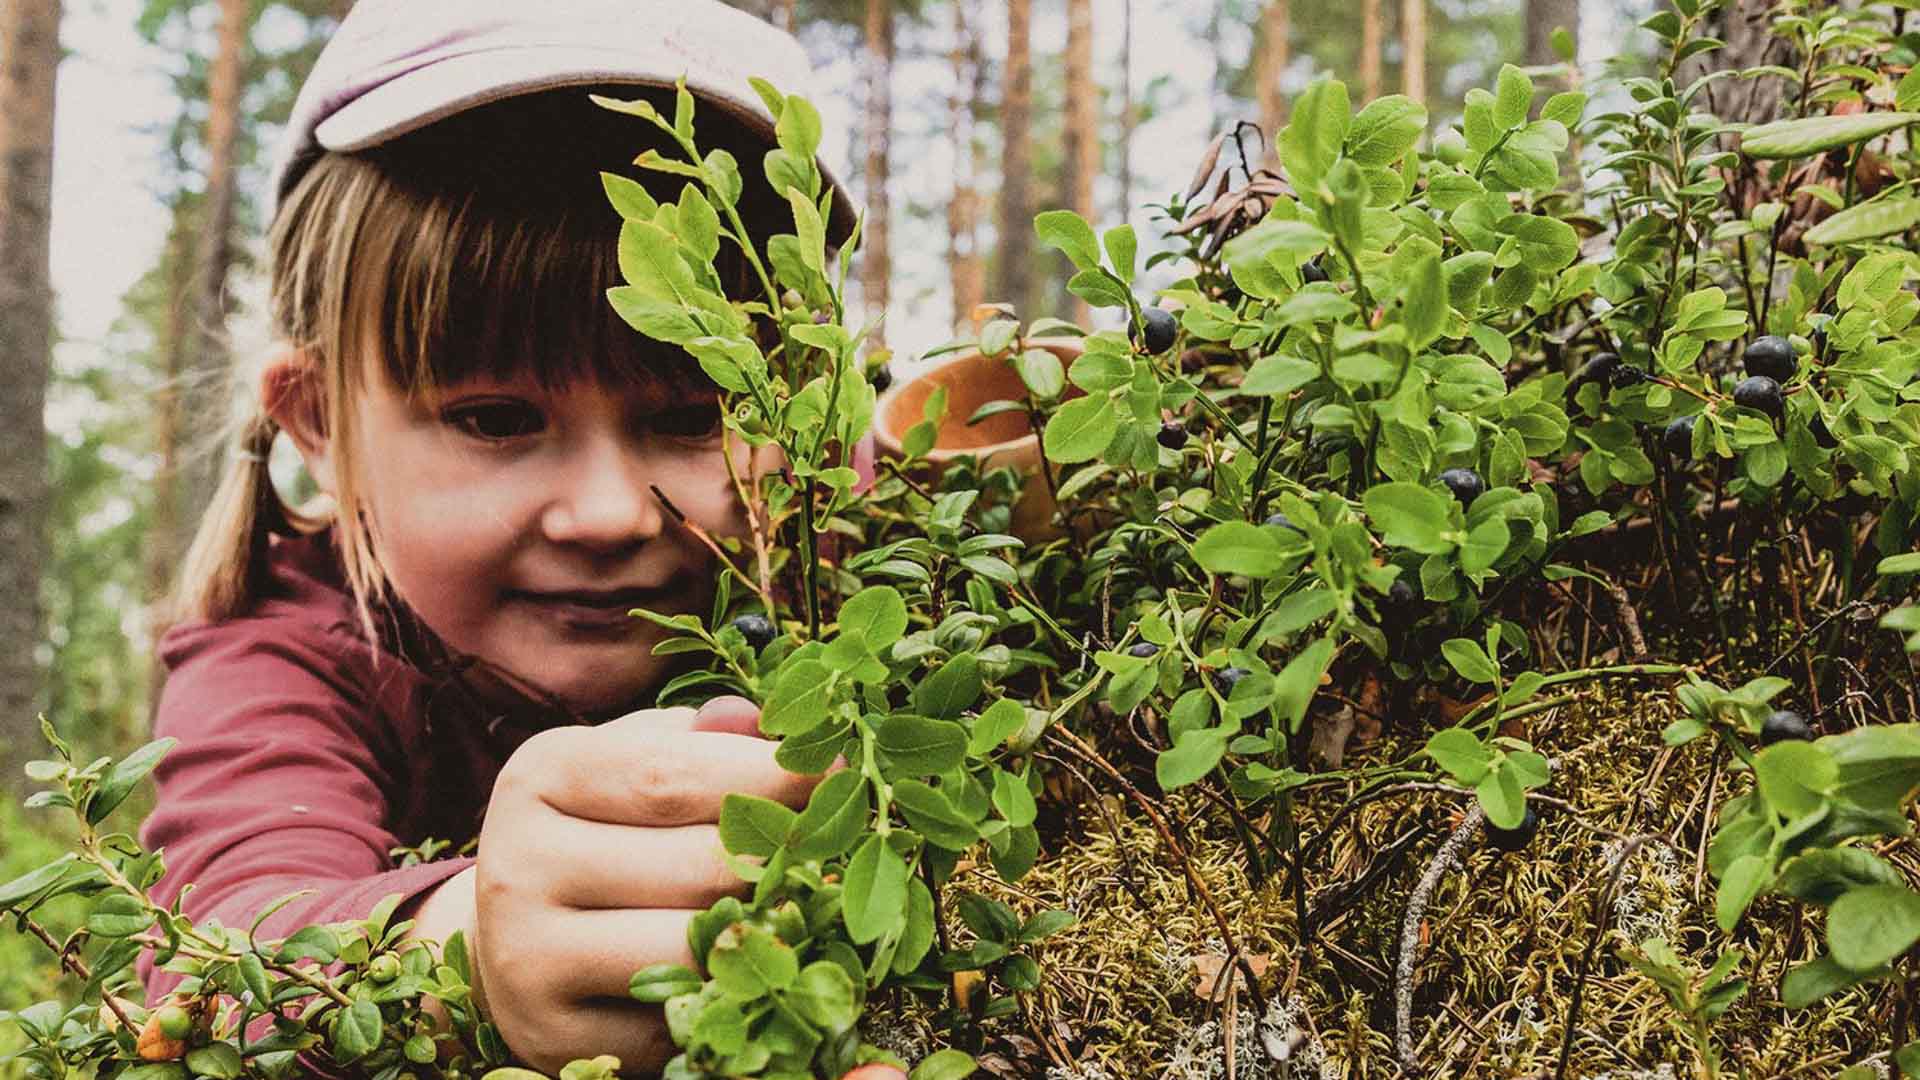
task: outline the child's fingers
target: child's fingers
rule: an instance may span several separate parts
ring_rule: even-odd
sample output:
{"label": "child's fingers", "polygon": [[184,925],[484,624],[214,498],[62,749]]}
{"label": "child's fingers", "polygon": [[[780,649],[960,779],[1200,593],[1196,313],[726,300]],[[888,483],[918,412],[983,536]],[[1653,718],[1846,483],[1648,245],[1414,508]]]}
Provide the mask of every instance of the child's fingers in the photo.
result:
{"label": "child's fingers", "polygon": [[625,909],[552,913],[538,923],[537,941],[527,941],[528,952],[539,951],[558,978],[550,987],[553,998],[579,1004],[601,996],[629,999],[630,976],[645,967],[663,963],[696,966],[687,938],[690,923],[698,909]]}
{"label": "child's fingers", "polygon": [[759,722],[760,708],[745,697],[730,695],[712,699],[699,708],[693,721],[692,730],[755,736],[760,736]]}
{"label": "child's fingers", "polygon": [[497,781],[495,797],[534,797],[567,816],[614,824],[668,826],[717,822],[724,795],[736,792],[773,800],[797,809],[803,807],[820,777],[793,774],[774,762],[774,742],[709,731],[675,731],[676,724],[651,724],[637,714],[596,727],[555,728],[536,736],[516,751]]}
{"label": "child's fingers", "polygon": [[536,823],[522,839],[543,844],[542,888],[548,903],[584,910],[619,908],[706,908],[728,895],[741,896],[752,887],[729,867],[716,825],[695,825],[666,828],[646,828],[561,819],[558,825]]}

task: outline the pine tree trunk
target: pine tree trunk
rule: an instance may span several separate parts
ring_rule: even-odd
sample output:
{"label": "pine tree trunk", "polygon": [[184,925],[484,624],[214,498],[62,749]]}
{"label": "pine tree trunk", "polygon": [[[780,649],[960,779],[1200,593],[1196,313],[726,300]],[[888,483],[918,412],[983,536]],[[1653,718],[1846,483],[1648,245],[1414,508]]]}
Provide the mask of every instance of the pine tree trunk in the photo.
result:
{"label": "pine tree trunk", "polygon": [[1563,28],[1569,32],[1577,43],[1579,36],[1579,0],[1524,0],[1524,62],[1529,65],[1550,65],[1560,62],[1551,45],[1551,36],[1554,30]]}
{"label": "pine tree trunk", "polygon": [[1130,161],[1132,136],[1137,123],[1132,85],[1133,23],[1133,0],[1122,0],[1121,87],[1120,131],[1118,149],[1119,218],[1124,221],[1130,216],[1132,208],[1132,173]]}
{"label": "pine tree trunk", "polygon": [[[861,276],[863,297],[869,320],[883,319],[888,309],[890,272],[889,183],[889,149],[893,44],[893,24],[890,0],[866,0],[864,29],[868,68],[868,93],[865,122],[866,156],[866,211],[861,242]],[[874,347],[885,347],[885,327],[883,322],[877,325],[870,340]]]}
{"label": "pine tree trunk", "polygon": [[979,92],[979,72],[974,63],[975,42],[970,26],[971,0],[952,0],[952,92],[949,102],[953,139],[954,190],[948,204],[949,262],[952,300],[952,331],[964,335],[971,324],[971,311],[984,300],[983,268],[978,243],[979,194],[976,184],[978,173],[973,134],[973,111]]}
{"label": "pine tree trunk", "polygon": [[1031,65],[1030,44],[1031,0],[1008,0],[1008,40],[1003,101],[1001,113],[1002,135],[1001,183],[997,231],[996,274],[997,299],[1012,303],[1023,317],[1031,319],[1033,302],[1031,163]]}
{"label": "pine tree trunk", "polygon": [[[250,17],[248,0],[220,0],[216,52],[209,71],[207,120],[205,132],[207,168],[194,273],[184,416],[197,426],[189,432],[196,443],[223,428],[229,412],[225,389],[231,361],[226,328],[231,305],[227,287],[234,246],[236,184],[235,180],[242,90]],[[182,472],[186,520],[196,524],[216,485],[220,454],[189,454],[191,466]]]}
{"label": "pine tree trunk", "polygon": [[1285,99],[1282,92],[1282,77],[1290,61],[1290,23],[1289,0],[1269,0],[1261,18],[1259,42],[1255,65],[1255,75],[1260,123],[1267,142],[1269,159],[1277,159],[1278,135],[1285,122]]}
{"label": "pine tree trunk", "polygon": [[[1093,30],[1091,0],[1067,0],[1068,32],[1065,62],[1066,74],[1065,162],[1068,207],[1098,228],[1100,224],[1093,202],[1094,181],[1099,169],[1100,141],[1098,100],[1099,90],[1093,71]],[[1073,309],[1073,319],[1084,327],[1091,321],[1091,307],[1076,296]]]}
{"label": "pine tree trunk", "polygon": [[1381,0],[1362,0],[1360,52],[1358,62],[1361,101],[1370,101],[1380,96],[1382,85],[1382,44],[1384,33],[1384,23]]}
{"label": "pine tree trunk", "polygon": [[60,58],[60,0],[10,0],[0,8],[0,143],[0,356],[6,363],[5,386],[0,388],[0,551],[6,554],[0,561],[0,624],[0,795],[11,798],[26,787],[21,764],[46,752],[36,719],[45,691],[36,656],[41,636],[40,580],[47,553],[48,484],[44,411],[53,329],[49,244],[56,71]]}
{"label": "pine tree trunk", "polygon": [[1426,61],[1428,41],[1426,0],[1402,0],[1401,26],[1403,93],[1414,101],[1423,104],[1427,101]]}
{"label": "pine tree trunk", "polygon": [[796,6],[797,0],[774,0],[772,23],[788,33],[793,33],[796,28]]}

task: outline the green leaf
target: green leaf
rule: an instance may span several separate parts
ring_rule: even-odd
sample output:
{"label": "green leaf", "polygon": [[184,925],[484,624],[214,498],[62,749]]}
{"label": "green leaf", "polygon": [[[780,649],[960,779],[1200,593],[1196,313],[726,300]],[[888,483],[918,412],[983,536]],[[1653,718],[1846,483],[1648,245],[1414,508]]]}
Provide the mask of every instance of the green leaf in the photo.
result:
{"label": "green leaf", "polygon": [[788,1001],[807,1021],[828,1032],[840,1032],[851,1028],[859,1018],[859,1002],[853,982],[846,970],[834,961],[822,959],[809,964],[800,971],[792,987]]}
{"label": "green leaf", "polygon": [[1156,760],[1156,776],[1163,791],[1171,791],[1195,782],[1210,773],[1225,753],[1230,734],[1224,728],[1202,728],[1182,732],[1172,748],[1159,754]]}
{"label": "green leaf", "polygon": [[1320,377],[1322,373],[1320,366],[1312,361],[1293,356],[1275,354],[1258,358],[1248,370],[1238,390],[1241,395],[1261,397],[1282,396],[1307,385]]}
{"label": "green leaf", "polygon": [[1854,206],[1833,215],[1807,230],[1803,238],[1808,245],[1837,245],[1857,242],[1905,232],[1920,222],[1920,199],[1907,197],[1881,199]]}
{"label": "green leaf", "polygon": [[1100,248],[1093,230],[1084,219],[1071,210],[1059,209],[1040,213],[1034,220],[1035,230],[1042,241],[1066,254],[1078,270],[1084,271],[1098,266],[1100,262]]}
{"label": "green leaf", "polygon": [[831,773],[813,791],[807,807],[797,817],[786,839],[786,846],[793,857],[800,860],[833,858],[848,850],[864,832],[871,809],[869,790],[861,770],[850,768]]}
{"label": "green leaf", "polygon": [[1365,166],[1389,166],[1400,160],[1424,132],[1427,124],[1427,111],[1424,106],[1403,95],[1388,95],[1369,102],[1353,119],[1345,143],[1346,156]]}
{"label": "green leaf", "polygon": [[1748,854],[1735,859],[1722,876],[1716,896],[1716,912],[1718,924],[1723,931],[1731,932],[1737,925],[1752,902],[1772,881],[1773,867],[1771,858],[1763,854]]}
{"label": "green leaf", "polygon": [[949,660],[915,687],[912,694],[914,708],[927,716],[942,719],[955,719],[978,700],[983,687],[978,660],[973,653],[960,653]]}
{"label": "green leaf", "polygon": [[1523,822],[1525,813],[1525,796],[1518,777],[1512,769],[1498,765],[1475,786],[1475,793],[1491,824],[1501,829],[1515,829]]}
{"label": "green leaf", "polygon": [[1387,543],[1425,554],[1440,554],[1452,550],[1453,544],[1445,535],[1450,523],[1450,505],[1446,498],[1421,485],[1409,482],[1390,482],[1376,485],[1366,492],[1363,501],[1367,513]]}
{"label": "green leaf", "polygon": [[1864,977],[1848,970],[1837,963],[1831,955],[1824,954],[1787,972],[1781,983],[1781,998],[1786,1007],[1798,1009],[1805,1008],[1831,995],[1862,981]]}
{"label": "green leaf", "polygon": [[1754,769],[1759,790],[1770,807],[1790,821],[1815,811],[1826,802],[1826,793],[1831,791],[1837,779],[1837,767],[1829,752],[1816,744],[1788,741],[1766,747],[1755,757]]}
{"label": "green leaf", "polygon": [[1133,226],[1124,224],[1110,229],[1104,235],[1104,242],[1108,257],[1113,269],[1124,282],[1132,283],[1136,274],[1137,242]]}
{"label": "green leaf", "polygon": [[1491,751],[1472,733],[1462,728],[1446,728],[1429,737],[1424,752],[1462,785],[1471,786],[1477,784],[1487,775],[1492,759]]}
{"label": "green leaf", "polygon": [[1047,401],[1057,398],[1064,388],[1066,380],[1065,370],[1059,357],[1048,349],[1038,348],[1023,351],[1016,359],[1016,367],[1024,383],[1038,400]]}
{"label": "green leaf", "polygon": [[1311,85],[1293,103],[1289,123],[1279,137],[1280,157],[1296,192],[1316,192],[1322,179],[1338,157],[1351,122],[1351,108],[1347,88],[1338,81],[1323,77]]}
{"label": "green leaf", "polygon": [[1519,68],[1511,64],[1504,64],[1499,72],[1496,84],[1493,119],[1495,124],[1502,129],[1516,128],[1527,122],[1534,90],[1532,80]]}
{"label": "green leaf", "polygon": [[89,824],[98,824],[123,802],[137,784],[148,775],[177,743],[177,739],[168,737],[145,744],[116,763],[100,782],[93,798],[88,805],[86,817]]}
{"label": "green leaf", "polygon": [[869,944],[892,932],[905,917],[908,869],[902,858],[883,837],[873,833],[867,837],[848,864],[844,881],[843,912],[849,936],[856,945]]}
{"label": "green leaf", "polygon": [[994,766],[993,804],[1011,826],[1020,827],[1032,825],[1037,817],[1037,805],[1026,780],[998,766]]}
{"label": "green leaf", "polygon": [[1442,643],[1441,650],[1443,655],[1456,672],[1471,682],[1491,684],[1498,680],[1498,667],[1479,643],[1467,638],[1453,638]]}
{"label": "green leaf", "polygon": [[1843,115],[1829,115],[1773,122],[1749,128],[1741,136],[1741,151],[1749,157],[1767,159],[1808,157],[1818,153],[1868,140],[1920,121],[1920,112],[1866,112]]}
{"label": "green leaf", "polygon": [[1830,754],[1837,771],[1832,794],[1869,807],[1899,809],[1920,785],[1920,725],[1873,725],[1822,739],[1817,744]]}
{"label": "green leaf", "polygon": [[30,897],[62,878],[78,857],[69,851],[52,862],[20,876],[0,886],[0,908],[13,906]]}
{"label": "green leaf", "polygon": [[877,585],[865,588],[848,600],[842,608],[838,620],[840,635],[864,642],[869,650],[875,653],[887,648],[904,635],[907,625],[906,603],[898,590],[889,586]]}
{"label": "green leaf", "polygon": [[1438,254],[1429,254],[1415,262],[1407,283],[1404,318],[1408,350],[1417,353],[1439,337],[1446,324],[1449,311],[1447,290]]}
{"label": "green leaf", "polygon": [[382,1018],[378,1006],[370,1000],[361,999],[335,1013],[331,1041],[332,1055],[335,1061],[344,1064],[350,1063],[368,1054],[380,1044],[382,1033]]}
{"label": "green leaf", "polygon": [[910,714],[895,714],[882,720],[877,729],[877,744],[895,766],[904,772],[922,775],[942,773],[959,766],[965,759],[968,739],[966,730],[954,722],[930,719]]}
{"label": "green leaf", "polygon": [[1876,574],[1883,576],[1897,574],[1920,573],[1920,552],[1910,552],[1882,558],[1876,567]]}
{"label": "green leaf", "polygon": [[1577,258],[1579,250],[1579,236],[1570,225],[1558,219],[1539,215],[1515,214],[1500,223],[1497,230],[1513,238],[1522,265],[1539,274],[1552,274],[1568,266]]}
{"label": "green leaf", "polygon": [[1057,463],[1073,463],[1091,460],[1100,454],[1112,441],[1120,425],[1120,418],[1111,401],[1103,395],[1091,395],[1066,402],[1046,425],[1043,440],[1046,458]]}
{"label": "green leaf", "polygon": [[1902,886],[1878,885],[1850,890],[1835,901],[1828,912],[1828,943],[1834,958],[1841,966],[1856,973],[1871,971],[1891,961],[1920,940],[1920,895]]}
{"label": "green leaf", "polygon": [[918,779],[908,777],[893,781],[893,803],[901,809],[909,824],[931,842],[951,850],[962,851],[978,840],[980,835],[977,826],[955,806],[945,793]]}
{"label": "green leaf", "polygon": [[1093,307],[1130,308],[1132,301],[1131,294],[1111,276],[1099,269],[1087,269],[1076,273],[1068,282],[1068,292],[1085,300]]}
{"label": "green leaf", "polygon": [[942,1049],[921,1061],[909,1075],[909,1080],[961,1080],[976,1071],[977,1065],[970,1055],[955,1049]]}
{"label": "green leaf", "polygon": [[[1920,1080],[1920,1040],[1916,1040],[1899,1049],[1894,1056],[1895,1062],[1903,1075],[1911,1080]],[[1909,77],[1913,76],[1911,71]]]}
{"label": "green leaf", "polygon": [[1271,530],[1242,521],[1230,521],[1211,527],[1194,544],[1194,558],[1202,568],[1213,574],[1236,574],[1255,579],[1262,579],[1277,573],[1284,563],[1283,549],[1280,541]]}
{"label": "green leaf", "polygon": [[1010,698],[1003,698],[996,701],[978,717],[974,720],[966,752],[971,756],[982,756],[1023,728],[1026,721],[1025,708],[1017,701]]}
{"label": "green leaf", "polygon": [[207,1080],[234,1080],[242,1075],[244,1066],[239,1051],[232,1043],[220,1041],[190,1050],[185,1057],[185,1063],[190,1072]]}
{"label": "green leaf", "polygon": [[724,798],[718,829],[724,849],[732,854],[768,857],[783,844],[799,814],[783,804],[757,796],[739,793],[729,793]]}
{"label": "green leaf", "polygon": [[1303,649],[1290,660],[1276,678],[1271,709],[1275,715],[1286,723],[1289,732],[1298,732],[1311,700],[1319,689],[1321,679],[1332,659],[1335,649],[1333,637],[1323,637]]}
{"label": "green leaf", "polygon": [[740,1001],[752,1001],[772,991],[786,989],[798,976],[798,959],[795,951],[769,930],[744,922],[735,922],[720,933],[706,959],[708,970],[725,994]]}
{"label": "green leaf", "polygon": [[660,1004],[680,994],[698,992],[704,982],[696,972],[680,964],[663,963],[649,966],[631,975],[628,994],[636,1000],[650,1004]]}
{"label": "green leaf", "polygon": [[140,898],[123,893],[112,893],[99,900],[86,918],[87,929],[98,937],[121,938],[136,934],[148,928],[155,921]]}
{"label": "green leaf", "polygon": [[772,738],[803,734],[828,720],[835,691],[836,674],[821,661],[809,659],[793,663],[784,671],[761,712],[759,723],[762,733]]}

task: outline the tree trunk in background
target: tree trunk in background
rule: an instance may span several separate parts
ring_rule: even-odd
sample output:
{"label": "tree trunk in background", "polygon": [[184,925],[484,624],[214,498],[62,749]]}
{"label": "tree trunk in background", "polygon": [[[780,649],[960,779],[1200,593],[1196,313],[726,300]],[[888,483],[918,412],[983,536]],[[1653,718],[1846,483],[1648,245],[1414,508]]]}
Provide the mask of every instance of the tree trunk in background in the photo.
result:
{"label": "tree trunk in background", "polygon": [[0,605],[0,795],[26,790],[22,763],[50,752],[39,735],[37,714],[44,692],[37,657],[40,640],[40,578],[47,551],[47,442],[44,414],[53,330],[49,240],[56,76],[59,59],[60,0],[9,0],[0,10],[0,147],[0,356],[6,363],[5,385],[0,388],[0,553],[0,591],[6,598]]}
{"label": "tree trunk in background", "polygon": [[773,16],[771,20],[777,27],[789,33],[794,33],[796,25],[796,6],[797,0],[773,0]]}
{"label": "tree trunk in background", "polygon": [[[209,71],[206,134],[207,174],[202,203],[193,292],[186,416],[218,432],[228,416],[226,385],[231,360],[226,331],[230,305],[227,284],[234,248],[237,155],[243,75],[245,69],[250,6],[248,0],[220,0],[216,53]],[[196,523],[216,484],[219,454],[194,454],[196,466],[186,471],[188,520]]]}
{"label": "tree trunk in background", "polygon": [[1423,104],[1427,101],[1426,61],[1428,45],[1426,0],[1402,0],[1401,26],[1403,93],[1414,101]]}
{"label": "tree trunk in background", "polygon": [[952,91],[949,103],[952,129],[954,189],[947,207],[953,332],[958,336],[970,331],[972,309],[985,299],[984,270],[978,243],[979,197],[976,183],[978,174],[973,129],[973,112],[979,93],[979,69],[974,65],[975,40],[969,25],[971,0],[952,0]]}
{"label": "tree trunk in background", "polygon": [[[1101,143],[1098,105],[1099,89],[1093,70],[1093,33],[1091,0],[1067,0],[1068,29],[1065,62],[1066,77],[1065,168],[1068,207],[1092,224],[1098,233],[1101,225],[1093,203],[1094,182],[1099,169]],[[1089,325],[1092,309],[1084,300],[1075,297],[1072,318],[1082,326]]]}
{"label": "tree trunk in background", "polygon": [[1031,65],[1030,44],[1031,0],[1008,0],[1008,41],[1001,120],[1003,137],[996,259],[996,299],[1014,304],[1022,319],[1031,319],[1039,313],[1032,311],[1034,277],[1032,263],[1033,214],[1031,192]]}
{"label": "tree trunk in background", "polygon": [[[1751,0],[1737,0],[1709,16],[1704,32],[1727,43],[1725,47],[1689,59],[1681,67],[1676,81],[1683,86],[1711,71],[1743,69],[1773,64],[1797,69],[1804,60],[1785,39],[1770,33],[1769,4]],[[1781,112],[1782,92],[1787,84],[1778,78],[1722,79],[1708,87],[1700,101],[1722,121],[1757,123],[1790,118],[1793,111]]]}
{"label": "tree trunk in background", "polygon": [[1572,35],[1577,44],[1579,36],[1579,0],[1524,0],[1524,63],[1528,65],[1552,65],[1560,62],[1551,45],[1551,35],[1555,29],[1564,28]]}
{"label": "tree trunk in background", "polygon": [[[893,47],[893,21],[890,0],[866,0],[864,30],[867,58],[867,103],[865,121],[866,159],[865,170],[867,206],[860,251],[862,293],[869,320],[883,320],[888,308],[890,271],[889,184],[890,171],[888,155],[891,120],[891,90]],[[880,322],[869,339],[874,347],[885,347],[885,324]]]}
{"label": "tree trunk in background", "polygon": [[1382,85],[1382,46],[1384,31],[1382,0],[1361,0],[1361,38],[1358,62],[1361,102],[1370,101],[1380,96]]}
{"label": "tree trunk in background", "polygon": [[1277,160],[1278,135],[1285,122],[1285,99],[1283,95],[1282,76],[1290,61],[1290,33],[1289,0],[1269,0],[1261,19],[1255,64],[1255,82],[1260,124],[1267,142],[1267,159]]}
{"label": "tree trunk in background", "polygon": [[1130,217],[1132,206],[1132,174],[1130,162],[1131,142],[1136,123],[1131,73],[1133,45],[1133,0],[1122,0],[1121,88],[1120,130],[1118,148],[1119,219],[1124,222]]}

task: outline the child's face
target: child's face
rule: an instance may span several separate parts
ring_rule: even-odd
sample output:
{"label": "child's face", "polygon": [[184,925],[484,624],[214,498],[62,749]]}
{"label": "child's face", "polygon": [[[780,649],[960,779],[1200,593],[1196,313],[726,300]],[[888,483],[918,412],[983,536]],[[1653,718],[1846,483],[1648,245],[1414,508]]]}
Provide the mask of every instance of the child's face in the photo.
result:
{"label": "child's face", "polygon": [[[746,525],[724,455],[718,400],[710,393],[612,387],[585,380],[554,390],[525,377],[503,382],[479,378],[411,397],[378,377],[357,411],[362,498],[375,530],[378,558],[397,594],[450,647],[505,669],[585,713],[634,706],[666,675],[671,660],[650,655],[666,631],[627,612],[637,606],[673,613],[700,610],[710,599],[715,577],[711,552],[649,490],[655,485],[687,519],[715,536],[742,535]],[[747,452],[734,439],[735,467],[746,476]]]}

